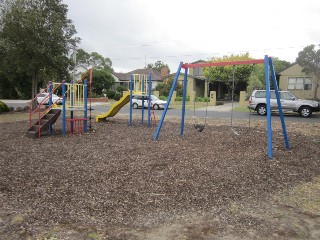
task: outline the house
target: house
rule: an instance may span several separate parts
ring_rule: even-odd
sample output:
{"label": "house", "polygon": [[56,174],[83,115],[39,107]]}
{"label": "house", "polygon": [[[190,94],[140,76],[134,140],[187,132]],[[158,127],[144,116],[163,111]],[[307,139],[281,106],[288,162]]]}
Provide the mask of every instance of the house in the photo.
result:
{"label": "house", "polygon": [[[224,99],[225,95],[228,91],[226,86],[223,82],[217,81],[210,83],[208,83],[208,81],[205,77],[203,71],[204,67],[200,67],[198,68],[192,68],[188,69],[187,82],[187,95],[191,95],[189,94],[194,91],[196,92],[196,97],[205,97],[209,96],[209,92],[211,91],[215,91],[217,95],[217,99]],[[184,75],[184,71],[182,70],[178,78],[178,82],[183,85]],[[174,78],[175,76],[175,72],[174,74],[166,75],[165,80],[166,81],[170,78]]]}
{"label": "house", "polygon": [[76,80],[81,79],[82,75],[89,69],[87,66],[83,65],[77,65],[74,70],[74,72],[72,71],[70,72],[71,76],[73,76],[73,72],[74,74],[74,79]]}
{"label": "house", "polygon": [[[279,77],[279,89],[283,90],[287,90],[291,92],[295,95],[300,98],[308,99],[312,99],[313,97],[314,89],[315,91],[314,86],[312,77],[308,76],[303,72],[302,73],[302,68],[298,63],[294,63],[289,66],[289,67],[282,71],[278,73]],[[318,99],[320,99],[320,87],[318,87],[317,96]]]}
{"label": "house", "polygon": [[164,75],[168,73],[164,70],[158,71],[157,70],[144,68],[145,69],[137,69],[133,71],[126,73],[113,73],[113,74],[115,81],[115,82],[112,88],[115,89],[119,86],[126,86],[129,90],[129,84],[131,75],[136,74],[148,76],[151,74],[152,86],[152,90],[153,88],[154,90],[158,83],[162,83],[163,82],[163,78],[161,74],[162,71],[163,76]]}

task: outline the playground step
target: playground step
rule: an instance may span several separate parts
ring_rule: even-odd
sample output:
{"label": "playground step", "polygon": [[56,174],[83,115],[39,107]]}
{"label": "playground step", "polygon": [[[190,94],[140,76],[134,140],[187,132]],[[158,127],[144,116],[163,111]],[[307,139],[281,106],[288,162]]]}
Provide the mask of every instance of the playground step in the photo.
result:
{"label": "playground step", "polygon": [[26,136],[30,138],[34,138],[39,137],[39,132],[40,134],[40,135],[44,133],[48,130],[49,126],[54,124],[61,113],[61,110],[59,109],[52,109],[40,119],[40,126],[39,124],[39,120],[38,120],[30,127],[26,133]]}

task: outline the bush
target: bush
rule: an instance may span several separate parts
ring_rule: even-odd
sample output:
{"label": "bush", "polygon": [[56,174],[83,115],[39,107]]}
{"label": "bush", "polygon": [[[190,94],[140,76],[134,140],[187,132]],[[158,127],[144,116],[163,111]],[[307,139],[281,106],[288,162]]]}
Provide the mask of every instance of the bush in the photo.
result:
{"label": "bush", "polygon": [[121,96],[122,98],[122,93],[116,92],[115,93],[113,97],[113,99],[117,101],[120,100]]}
{"label": "bush", "polygon": [[209,102],[210,101],[209,97],[196,97],[195,100],[197,102]]}
{"label": "bush", "polygon": [[224,105],[224,101],[216,101],[216,105],[218,106],[219,105]]}
{"label": "bush", "polygon": [[165,101],[167,100],[167,97],[165,96],[159,96],[159,99]]}
{"label": "bush", "polygon": [[[183,99],[183,97],[181,96],[176,96],[175,101],[182,101]],[[186,101],[190,101],[190,96],[187,96]]]}
{"label": "bush", "polygon": [[5,112],[9,112],[10,110],[8,106],[4,103],[0,101],[0,113]]}
{"label": "bush", "polygon": [[120,85],[120,87],[119,85],[116,89],[116,91],[122,93],[124,91],[128,91],[129,90],[128,87]]}
{"label": "bush", "polygon": [[107,89],[105,92],[106,96],[110,99],[114,99],[114,97],[116,93],[116,91],[112,89]]}

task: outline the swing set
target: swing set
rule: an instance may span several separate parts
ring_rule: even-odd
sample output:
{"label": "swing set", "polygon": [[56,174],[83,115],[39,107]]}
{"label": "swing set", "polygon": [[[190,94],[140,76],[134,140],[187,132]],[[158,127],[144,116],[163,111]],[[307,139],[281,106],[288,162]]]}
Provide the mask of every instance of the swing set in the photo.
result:
{"label": "swing set", "polygon": [[[270,74],[272,79],[277,101],[278,108],[280,115],[281,123],[285,146],[286,149],[290,149],[283,112],[282,110],[279,92],[276,79],[272,58],[265,55],[264,59],[243,60],[226,62],[217,62],[199,63],[191,64],[180,62],[179,66],[177,71],[171,88],[168,97],[166,106],[163,112],[156,131],[154,135],[154,140],[158,140],[159,135],[173,94],[175,88],[177,84],[180,73],[182,68],[184,68],[184,83],[182,104],[182,108],[180,130],[180,135],[183,136],[184,135],[185,115],[185,107],[187,95],[187,82],[188,68],[210,67],[225,66],[247,65],[264,64],[265,76],[266,90],[267,112],[267,131],[268,153],[268,158],[271,159],[273,158],[272,145],[272,125],[271,118],[270,95]],[[194,127],[200,132],[204,130],[204,125],[199,124],[195,124]],[[206,109],[206,119],[207,117],[207,107]],[[233,85],[234,83],[234,76],[233,78]],[[231,116],[231,122],[233,117]],[[231,124],[232,127],[232,121]]]}

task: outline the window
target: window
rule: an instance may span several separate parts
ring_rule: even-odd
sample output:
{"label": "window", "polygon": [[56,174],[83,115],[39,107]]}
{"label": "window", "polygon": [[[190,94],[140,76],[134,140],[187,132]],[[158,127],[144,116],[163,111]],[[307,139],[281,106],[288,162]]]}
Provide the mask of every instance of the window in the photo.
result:
{"label": "window", "polygon": [[295,99],[295,97],[289,93],[287,92],[281,92],[280,94],[280,98],[286,100],[290,100]]}
{"label": "window", "polygon": [[292,77],[288,79],[288,90],[311,90],[312,88],[312,83],[310,78],[298,77]]}
{"label": "window", "polygon": [[[257,91],[255,95],[256,98],[266,98],[266,91]],[[276,99],[276,96],[274,91],[270,91],[270,98],[272,99]]]}

